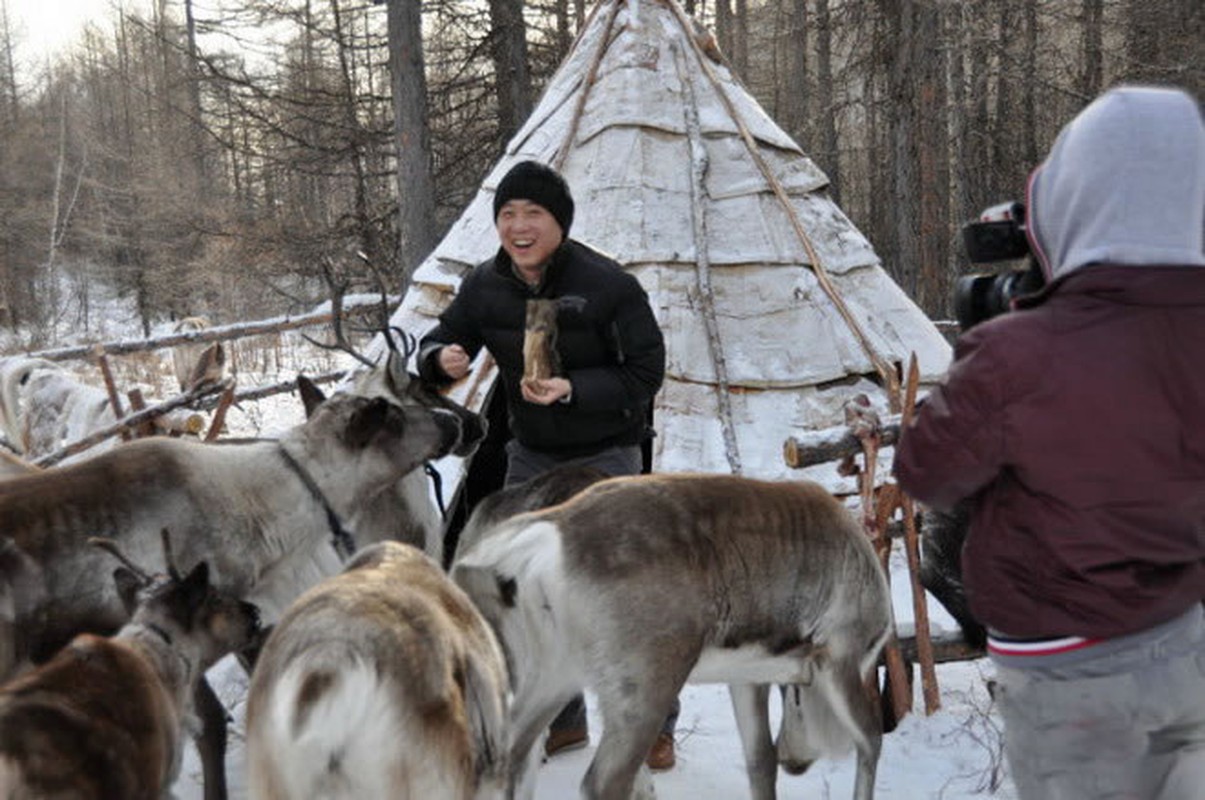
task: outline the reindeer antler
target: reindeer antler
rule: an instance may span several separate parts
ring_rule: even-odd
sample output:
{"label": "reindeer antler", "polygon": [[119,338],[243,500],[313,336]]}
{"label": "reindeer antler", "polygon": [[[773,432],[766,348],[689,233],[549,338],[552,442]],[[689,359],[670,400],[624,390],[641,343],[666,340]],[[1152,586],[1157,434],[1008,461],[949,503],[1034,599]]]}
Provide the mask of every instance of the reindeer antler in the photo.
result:
{"label": "reindeer antler", "polygon": [[165,562],[169,577],[174,581],[181,581],[181,576],[176,566],[170,540],[169,530],[165,527],[161,531],[161,536],[164,552]]}
{"label": "reindeer antler", "polygon": [[126,555],[115,540],[105,537],[89,537],[86,542],[108,552],[134,573],[145,585],[149,585],[154,579]]}
{"label": "reindeer antler", "polygon": [[375,363],[354,348],[347,339],[343,327],[343,303],[348,284],[348,280],[336,281],[330,258],[322,257],[322,270],[324,279],[331,291],[332,319],[332,326],[335,337],[335,344],[322,343],[303,333],[302,337],[312,344],[320,348],[328,350],[339,350],[349,354],[368,367],[376,367]]}
{"label": "reindeer antler", "polygon": [[383,331],[387,343],[391,350],[397,351],[397,347],[393,337],[394,332],[401,339],[403,346],[401,353],[404,360],[407,359],[417,351],[417,338],[411,333],[407,332],[396,326],[388,325]]}

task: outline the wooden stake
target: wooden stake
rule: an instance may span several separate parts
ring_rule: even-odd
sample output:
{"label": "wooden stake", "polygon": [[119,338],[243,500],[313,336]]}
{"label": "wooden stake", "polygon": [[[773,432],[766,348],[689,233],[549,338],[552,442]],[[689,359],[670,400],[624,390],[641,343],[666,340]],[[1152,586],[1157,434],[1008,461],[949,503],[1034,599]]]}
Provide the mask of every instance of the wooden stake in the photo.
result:
{"label": "wooden stake", "polygon": [[[130,407],[132,412],[138,412],[142,411],[147,407],[140,388],[136,387],[128,392],[127,396],[130,402]],[[142,437],[152,435],[154,431],[152,423],[148,420],[140,425],[135,430],[135,436]]]}
{"label": "wooden stake", "polygon": [[230,385],[222,393],[204,441],[209,442],[216,440],[224,427],[226,414],[230,406],[233,404],[235,396],[234,386]]}
{"label": "wooden stake", "polygon": [[[932,714],[940,708],[940,694],[937,680],[925,591],[920,579],[919,535],[915,523],[913,500],[897,488],[896,496],[903,513],[905,550],[908,562],[914,610],[916,649],[920,670],[926,710],[926,714]],[[912,353],[907,376],[901,426],[906,429],[913,415],[919,378],[919,371],[916,354]]]}
{"label": "wooden stake", "polygon": [[[875,502],[875,477],[879,439],[878,418],[865,395],[859,395],[845,404],[846,421],[854,435],[862,442],[865,467],[859,474],[863,524],[879,556],[885,576],[890,584],[889,562],[891,539],[883,534],[886,526],[880,527],[878,509]],[[902,719],[912,710],[912,697],[907,667],[902,656],[898,636],[893,632],[886,643],[883,653],[893,712],[896,720]]]}
{"label": "wooden stake", "polygon": [[[115,419],[120,420],[125,414],[103,346],[98,344],[93,347],[93,356],[101,372],[110,405]],[[133,436],[132,432],[128,427],[120,431],[121,438],[125,441],[130,440]]]}

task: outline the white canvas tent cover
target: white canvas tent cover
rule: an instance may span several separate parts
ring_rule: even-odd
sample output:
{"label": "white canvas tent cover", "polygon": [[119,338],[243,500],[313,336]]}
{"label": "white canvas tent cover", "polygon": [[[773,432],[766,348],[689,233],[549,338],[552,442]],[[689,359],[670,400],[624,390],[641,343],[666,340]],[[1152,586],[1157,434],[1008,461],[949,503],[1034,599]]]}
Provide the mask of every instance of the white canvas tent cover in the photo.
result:
{"label": "white canvas tent cover", "polygon": [[[831,468],[788,469],[781,450],[788,435],[843,424],[843,403],[855,394],[866,393],[881,412],[890,406],[882,385],[916,353],[923,387],[945,374],[951,347],[927,317],[888,276],[869,243],[827,195],[827,177],[771,119],[724,65],[708,54],[708,34],[672,0],[600,0],[526,125],[517,133],[465,212],[420,267],[392,323],[419,336],[432,327],[469,269],[497,252],[491,201],[498,181],[517,161],[532,159],[553,165],[566,176],[577,203],[572,236],[613,257],[639,279],[646,290],[667,341],[667,376],[655,402],[654,470],[735,473],[766,479],[816,478],[835,491],[853,491]],[[481,411],[498,372],[486,354],[451,392],[453,398]],[[449,497],[460,485],[468,466],[447,458],[439,465]]]}

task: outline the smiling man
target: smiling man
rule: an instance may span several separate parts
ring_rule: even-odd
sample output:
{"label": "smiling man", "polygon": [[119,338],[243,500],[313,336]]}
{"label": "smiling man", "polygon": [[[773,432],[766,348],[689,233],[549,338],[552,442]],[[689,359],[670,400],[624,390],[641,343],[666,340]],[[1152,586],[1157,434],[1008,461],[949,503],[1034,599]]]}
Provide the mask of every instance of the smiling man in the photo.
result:
{"label": "smiling man", "polygon": [[[540,162],[524,161],[514,166],[498,184],[493,205],[500,248],[496,255],[466,275],[454,300],[442,314],[438,326],[423,339],[419,359],[419,371],[429,380],[448,382],[467,376],[473,358],[484,345],[498,364],[507,403],[511,439],[507,444],[506,486],[515,486],[566,462],[593,466],[612,476],[642,472],[642,445],[650,436],[650,405],[665,376],[664,340],[641,284],[616,262],[568,236],[574,214],[574,202],[564,178]],[[543,380],[524,380],[524,339],[528,299],[558,300],[556,349],[563,373]],[[553,724],[546,749],[549,754],[587,743],[585,706],[579,696]],[[674,763],[672,732],[677,713],[676,706],[648,758],[652,769],[669,769]]]}

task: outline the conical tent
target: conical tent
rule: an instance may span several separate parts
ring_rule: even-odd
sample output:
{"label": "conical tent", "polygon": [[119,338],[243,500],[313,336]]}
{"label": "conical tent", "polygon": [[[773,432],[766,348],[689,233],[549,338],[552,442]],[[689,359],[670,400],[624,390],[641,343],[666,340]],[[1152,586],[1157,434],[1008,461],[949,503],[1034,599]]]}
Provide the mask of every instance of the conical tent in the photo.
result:
{"label": "conical tent", "polygon": [[[654,470],[734,473],[766,479],[814,478],[831,485],[838,481],[832,470],[794,471],[783,462],[782,443],[791,434],[843,424],[843,403],[862,392],[884,411],[901,365],[917,355],[922,385],[936,381],[948,368],[951,348],[933,324],[889,277],[869,243],[827,195],[827,178],[717,59],[709,35],[672,0],[601,0],[527,123],[515,136],[465,212],[418,270],[392,323],[419,335],[432,327],[468,270],[497,251],[491,200],[498,181],[518,161],[532,159],[556,166],[567,178],[577,203],[572,236],[614,258],[643,283],[667,339],[667,376],[655,403]],[[488,356],[479,357],[472,374],[453,389],[452,397],[480,411],[498,373]],[[446,459],[439,467],[455,489],[464,477],[464,465]]]}

